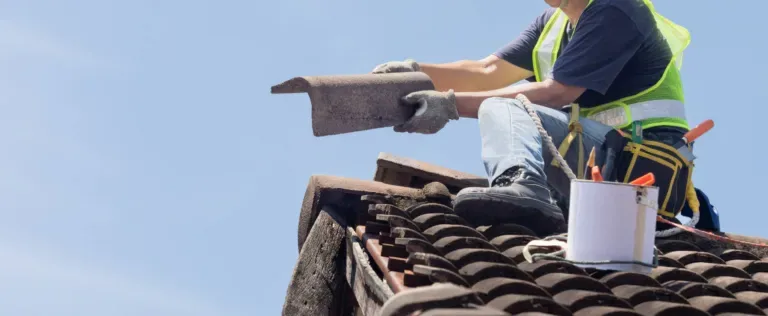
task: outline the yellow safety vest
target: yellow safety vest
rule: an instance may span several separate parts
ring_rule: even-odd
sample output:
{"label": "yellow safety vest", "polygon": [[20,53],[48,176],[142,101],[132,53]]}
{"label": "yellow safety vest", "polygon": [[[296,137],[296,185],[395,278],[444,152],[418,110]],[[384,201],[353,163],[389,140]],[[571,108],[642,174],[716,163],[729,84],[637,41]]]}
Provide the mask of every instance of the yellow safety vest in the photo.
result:
{"label": "yellow safety vest", "polygon": [[[578,105],[574,105],[573,111],[583,116],[610,126],[621,129],[625,128],[631,125],[633,121],[640,121],[643,128],[649,128],[657,126],[674,126],[689,129],[685,116],[684,101],[682,85],[679,75],[679,70],[682,64],[682,52],[690,42],[690,34],[686,29],[672,22],[656,12],[650,0],[643,0],[654,16],[658,27],[667,41],[673,55],[669,65],[660,79],[655,85],[639,93],[609,103],[586,109],[579,109]],[[552,73],[561,45],[562,40],[565,35],[569,18],[558,8],[548,21],[533,51],[533,63],[535,76],[537,81],[543,81],[552,77]],[[588,5],[592,4],[591,0]]]}
{"label": "yellow safety vest", "polygon": [[[590,108],[582,109],[576,104],[572,105],[568,136],[561,144],[559,149],[560,155],[565,156],[573,140],[579,138],[577,176],[583,176],[584,154],[582,143],[581,127],[578,121],[579,117],[586,117],[618,129],[626,129],[635,121],[639,122],[644,129],[659,126],[670,126],[689,129],[685,115],[683,90],[679,72],[682,65],[682,54],[690,42],[690,35],[687,29],[672,22],[656,12],[650,0],[643,1],[655,17],[656,24],[671,49],[672,57],[660,80],[653,86],[634,95]],[[680,176],[687,180],[683,191],[694,212],[698,213],[698,202],[691,179],[692,164],[679,158],[674,147],[662,143],[648,140],[643,145],[631,143],[623,150],[634,153],[625,178],[619,181],[628,182],[637,159],[650,159],[674,171],[672,178]],[[558,8],[548,21],[533,51],[533,64],[536,80],[540,82],[550,78],[561,47],[562,40],[566,33],[568,17]],[[668,183],[663,186],[667,188],[667,192],[660,192],[659,213],[668,217],[675,217],[682,208],[682,204],[668,205],[669,198],[677,193],[674,183]],[[553,159],[552,166],[559,166],[558,162]],[[677,175],[682,171],[685,175]],[[592,4],[590,0],[588,6]]]}

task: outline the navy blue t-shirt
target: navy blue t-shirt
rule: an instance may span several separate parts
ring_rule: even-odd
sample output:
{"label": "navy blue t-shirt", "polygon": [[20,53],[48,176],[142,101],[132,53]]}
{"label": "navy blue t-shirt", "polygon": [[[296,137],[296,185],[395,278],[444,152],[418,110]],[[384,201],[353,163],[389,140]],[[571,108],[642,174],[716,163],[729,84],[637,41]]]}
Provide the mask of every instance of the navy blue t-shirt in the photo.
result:
{"label": "navy blue t-shirt", "polygon": [[[569,22],[558,57],[553,69],[553,78],[563,84],[583,87],[587,89],[576,101],[580,106],[585,108],[603,104],[636,94],[656,84],[663,74],[671,59],[672,54],[662,34],[656,26],[654,16],[642,0],[593,0],[592,4],[585,9],[573,31]],[[513,41],[495,52],[497,56],[517,66],[533,71],[533,50],[545,26],[556,9],[548,9],[541,15]],[[534,81],[535,77],[527,80]]]}

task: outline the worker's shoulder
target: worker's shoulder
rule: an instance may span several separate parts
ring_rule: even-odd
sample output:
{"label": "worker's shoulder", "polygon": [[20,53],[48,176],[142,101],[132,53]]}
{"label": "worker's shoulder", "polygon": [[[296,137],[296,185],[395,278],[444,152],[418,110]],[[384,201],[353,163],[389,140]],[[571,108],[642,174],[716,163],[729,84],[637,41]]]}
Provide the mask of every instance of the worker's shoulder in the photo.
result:
{"label": "worker's shoulder", "polygon": [[648,12],[648,8],[646,5],[644,0],[594,0],[590,6],[591,8],[610,9],[617,9],[629,15],[640,14],[644,12]]}
{"label": "worker's shoulder", "polygon": [[648,31],[650,26],[653,25],[654,18],[653,15],[643,0],[593,0],[593,2],[587,10],[593,11],[596,15],[609,14],[625,15],[629,20],[633,21],[640,31]]}

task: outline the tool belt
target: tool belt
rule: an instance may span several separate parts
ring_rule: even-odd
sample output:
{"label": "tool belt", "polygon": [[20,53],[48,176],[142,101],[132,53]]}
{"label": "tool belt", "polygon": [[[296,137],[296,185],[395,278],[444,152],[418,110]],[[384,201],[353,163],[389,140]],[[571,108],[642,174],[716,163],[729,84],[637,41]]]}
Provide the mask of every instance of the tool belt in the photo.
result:
{"label": "tool belt", "polygon": [[674,147],[658,141],[644,140],[640,143],[633,142],[630,136],[623,136],[624,142],[614,161],[614,170],[615,178],[611,180],[623,183],[627,183],[648,173],[652,173],[655,177],[655,186],[659,188],[658,205],[658,213],[664,217],[673,218],[681,212],[687,200],[688,190],[693,187],[691,179],[693,168],[692,164],[683,157],[679,153]]}
{"label": "tool belt", "polygon": [[[601,147],[602,157],[597,156],[595,162],[601,169],[610,168],[609,177],[602,180],[627,183],[650,172],[655,176],[654,186],[659,188],[658,205],[658,214],[667,218],[674,218],[681,212],[687,202],[698,207],[698,202],[692,180],[693,164],[685,158],[672,146],[656,140],[633,140],[632,134],[614,129],[606,135],[606,140]],[[582,142],[582,128],[578,121],[578,108],[571,110],[571,119],[569,125],[569,134],[560,145],[559,152],[564,156],[568,151],[573,141],[577,139],[578,155],[578,169],[577,178],[591,180],[591,173],[585,169],[584,150]],[[612,159],[604,155],[610,150],[616,154]],[[556,160],[551,165],[559,166]]]}

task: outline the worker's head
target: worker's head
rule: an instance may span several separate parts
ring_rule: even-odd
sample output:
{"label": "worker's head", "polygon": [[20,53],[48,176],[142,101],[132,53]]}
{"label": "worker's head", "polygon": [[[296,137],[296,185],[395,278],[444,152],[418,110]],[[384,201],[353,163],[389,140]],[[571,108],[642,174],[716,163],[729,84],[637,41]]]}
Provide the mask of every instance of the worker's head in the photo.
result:
{"label": "worker's head", "polygon": [[547,4],[554,8],[563,8],[567,6],[570,1],[568,0],[544,0]]}

